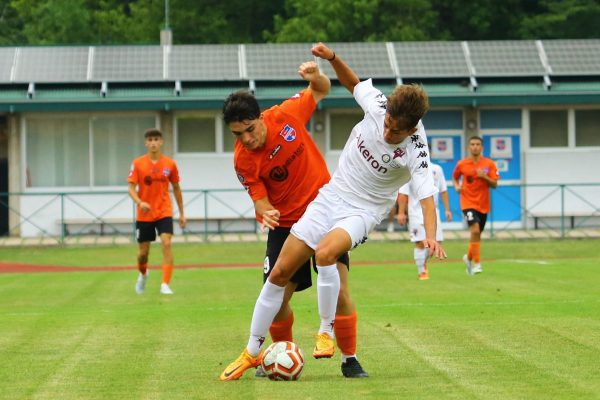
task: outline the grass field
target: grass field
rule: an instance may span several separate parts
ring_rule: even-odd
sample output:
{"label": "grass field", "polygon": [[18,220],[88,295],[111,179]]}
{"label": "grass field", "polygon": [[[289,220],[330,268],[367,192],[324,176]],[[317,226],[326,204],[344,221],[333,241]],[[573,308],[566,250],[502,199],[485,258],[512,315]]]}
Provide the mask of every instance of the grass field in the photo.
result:
{"label": "grass field", "polygon": [[[330,360],[308,359],[299,382],[273,382],[246,374],[240,381],[223,383],[217,377],[226,364],[238,356],[245,345],[254,302],[260,289],[263,243],[175,246],[176,265],[225,263],[238,264],[256,263],[256,267],[176,269],[173,282],[174,296],[159,296],[160,271],[152,271],[146,293],[138,297],[133,290],[136,272],[124,271],[18,274],[0,274],[0,399],[420,399],[600,399],[599,361],[600,357],[600,261],[597,241],[591,241],[484,242],[484,273],[474,277],[466,276],[461,259],[465,242],[446,242],[450,259],[430,264],[431,280],[417,282],[410,243],[369,242],[353,253],[350,283],[359,314],[358,356],[371,378],[352,381],[341,377],[338,353]],[[51,265],[92,266],[125,266],[135,258],[135,246],[79,248],[0,248],[0,261]],[[318,322],[314,288],[294,296],[295,339],[308,356],[311,351]],[[158,265],[159,246],[153,246],[151,262]]]}

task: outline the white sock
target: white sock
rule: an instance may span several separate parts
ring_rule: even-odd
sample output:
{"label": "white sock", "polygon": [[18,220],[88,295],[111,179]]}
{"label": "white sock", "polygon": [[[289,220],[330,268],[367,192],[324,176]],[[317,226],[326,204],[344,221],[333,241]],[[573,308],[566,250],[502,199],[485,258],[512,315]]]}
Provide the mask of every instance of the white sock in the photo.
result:
{"label": "white sock", "polygon": [[337,303],[340,287],[340,279],[336,264],[326,266],[317,266],[318,273],[317,282],[318,305],[321,322],[319,333],[327,332],[333,339],[334,336],[333,327],[335,319]]}
{"label": "white sock", "polygon": [[342,363],[343,363],[347,362],[348,358],[353,358],[357,359],[356,354],[350,355],[348,355],[342,354]]}
{"label": "white sock", "polygon": [[425,272],[425,265],[429,255],[428,250],[429,249],[423,248],[424,249],[414,248],[414,257],[415,263],[418,269],[419,274]]}
{"label": "white sock", "polygon": [[250,335],[247,347],[248,352],[253,356],[257,356],[260,352],[265,340],[266,335],[271,324],[281,306],[283,301],[285,288],[276,285],[267,280],[264,285],[256,302],[253,314],[250,331]]}

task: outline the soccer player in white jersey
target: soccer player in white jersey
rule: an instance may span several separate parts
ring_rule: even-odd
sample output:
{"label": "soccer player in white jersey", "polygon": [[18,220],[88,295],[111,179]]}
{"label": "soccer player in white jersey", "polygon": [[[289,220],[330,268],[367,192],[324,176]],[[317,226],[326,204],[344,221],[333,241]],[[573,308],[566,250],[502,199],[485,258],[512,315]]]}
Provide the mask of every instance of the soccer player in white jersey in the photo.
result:
{"label": "soccer player in white jersey", "polygon": [[433,195],[437,192],[429,168],[429,152],[421,152],[427,145],[425,130],[420,120],[428,109],[428,98],[423,89],[416,85],[399,85],[389,98],[373,86],[370,79],[361,82],[349,66],[332,50],[320,42],[312,48],[313,55],[330,62],[341,84],[350,91],[364,112],[364,119],[353,128],[339,160],[339,164],[329,183],[322,187],[299,221],[294,224],[276,263],[255,304],[247,346],[239,357],[227,366],[220,376],[223,381],[239,379],[247,369],[260,365],[264,341],[270,325],[282,304],[285,286],[298,268],[314,254],[318,271],[317,284],[318,306],[321,323],[318,337],[329,336],[329,341],[318,341],[317,346],[333,346],[333,328],[340,284],[336,261],[341,254],[365,242],[370,231],[385,218],[397,199],[398,189],[412,178],[416,196],[422,203],[426,236],[423,242],[430,254],[440,258],[446,258],[445,252],[435,238],[436,226],[436,213]]}
{"label": "soccer player in white jersey", "polygon": [[[408,183],[400,188],[398,196],[398,211],[397,220],[400,225],[406,225],[408,216],[408,227],[411,242],[415,243],[414,254],[414,258],[418,271],[418,280],[429,280],[429,275],[427,265],[427,261],[429,254],[422,241],[426,238],[421,204],[415,194],[413,195],[411,183]],[[441,243],[443,240],[443,233],[441,225],[439,205],[439,198],[441,198],[445,211],[445,216],[447,221],[452,221],[452,214],[449,207],[449,199],[447,189],[447,185],[442,168],[438,164],[430,163],[430,169],[433,176],[433,180],[438,192],[434,197],[434,201],[436,206],[437,224],[436,240]]]}

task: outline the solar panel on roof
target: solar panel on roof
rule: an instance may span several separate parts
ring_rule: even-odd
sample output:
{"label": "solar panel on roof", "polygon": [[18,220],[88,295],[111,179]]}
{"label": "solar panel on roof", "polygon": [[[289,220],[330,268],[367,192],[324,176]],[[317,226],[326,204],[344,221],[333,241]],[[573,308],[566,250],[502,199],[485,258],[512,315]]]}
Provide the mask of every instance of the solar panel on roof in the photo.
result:
{"label": "solar panel on roof", "polygon": [[[344,60],[353,70],[361,80],[369,78],[382,79],[386,78],[395,79],[396,76],[392,67],[385,43],[328,43],[327,45],[344,59]],[[324,72],[331,78],[335,78],[335,73],[333,69],[327,61],[321,61],[321,65]]]}
{"label": "solar panel on roof", "polygon": [[476,77],[494,77],[517,76],[543,76],[545,71],[536,46],[534,41],[482,41],[480,42],[468,42],[471,60],[474,68]]}
{"label": "solar panel on roof", "polygon": [[302,63],[313,59],[311,52],[312,44],[251,44],[245,45],[245,57],[246,63],[247,79],[256,80],[290,80],[301,79],[297,72],[299,67]]}
{"label": "solar panel on roof", "polygon": [[223,81],[240,80],[239,55],[239,45],[181,45],[171,47],[168,60],[168,79],[173,80],[218,81]]}
{"label": "solar panel on roof", "polygon": [[11,73],[12,67],[14,60],[14,55],[17,49],[13,48],[0,48],[0,82],[9,82],[11,77]]}
{"label": "solar panel on roof", "polygon": [[393,44],[400,77],[405,78],[452,78],[469,77],[469,71],[460,42],[397,42]]}
{"label": "solar panel on roof", "polygon": [[163,48],[160,46],[121,46],[117,47],[96,47],[94,53],[91,81],[160,81],[164,80],[163,67]]}
{"label": "solar panel on roof", "polygon": [[25,47],[20,49],[16,65],[16,69],[14,79],[17,82],[82,82],[86,81],[89,49],[88,47]]}
{"label": "solar panel on roof", "polygon": [[600,40],[596,39],[589,39],[587,40],[546,40],[542,41],[543,46],[547,56],[553,75],[600,75]]}

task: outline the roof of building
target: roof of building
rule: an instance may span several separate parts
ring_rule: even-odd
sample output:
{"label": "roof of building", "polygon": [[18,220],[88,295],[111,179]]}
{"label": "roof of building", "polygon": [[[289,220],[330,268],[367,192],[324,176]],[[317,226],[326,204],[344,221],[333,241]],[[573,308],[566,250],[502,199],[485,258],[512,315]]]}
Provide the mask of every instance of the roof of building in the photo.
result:
{"label": "roof of building", "polygon": [[[235,44],[227,45],[6,47],[0,48],[0,111],[11,112],[42,110],[219,108],[224,98],[235,89],[252,89],[262,103],[274,103],[288,96],[291,88],[302,88],[303,84],[297,74],[297,66],[311,57],[309,43],[284,44]],[[424,85],[434,105],[539,104],[600,102],[600,39],[580,40],[550,40],[425,42],[330,43],[331,47],[348,62],[361,79],[373,78],[382,90],[389,92],[398,83],[418,82]],[[354,101],[348,92],[334,82],[334,88],[323,104],[333,106],[353,105]],[[329,77],[336,77],[329,63],[319,60],[322,69]]]}

